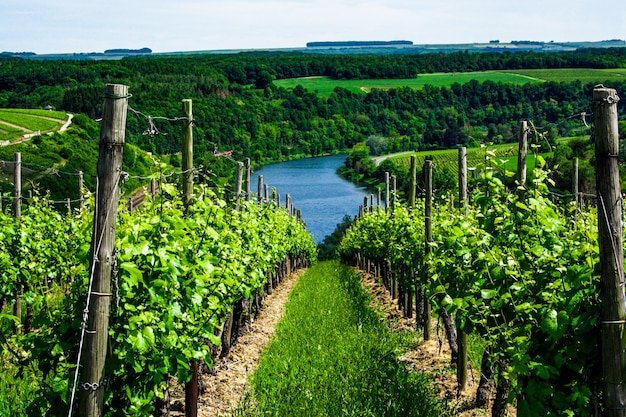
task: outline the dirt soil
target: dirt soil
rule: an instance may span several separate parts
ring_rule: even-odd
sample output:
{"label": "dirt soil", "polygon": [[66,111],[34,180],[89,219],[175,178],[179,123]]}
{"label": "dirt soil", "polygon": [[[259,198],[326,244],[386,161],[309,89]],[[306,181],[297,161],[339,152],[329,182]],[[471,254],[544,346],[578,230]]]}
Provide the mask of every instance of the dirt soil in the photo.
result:
{"label": "dirt soil", "polygon": [[[254,372],[262,352],[274,335],[276,326],[282,317],[289,294],[304,270],[299,270],[279,285],[272,294],[266,296],[263,309],[250,325],[247,333],[240,338],[227,357],[216,362],[214,375],[205,375],[201,385],[205,385],[206,389],[199,400],[198,409],[198,417],[214,417],[227,415],[234,409],[244,393],[249,375]],[[417,345],[413,351],[406,352],[400,359],[407,364],[408,369],[427,373],[431,375],[433,383],[439,392],[439,398],[447,400],[455,411],[456,416],[465,417],[486,416],[491,414],[489,410],[473,408],[473,402],[480,375],[478,370],[469,368],[467,387],[461,392],[457,393],[456,372],[450,363],[450,353],[443,326],[433,320],[432,339]],[[392,329],[415,329],[414,319],[405,319],[397,308],[397,303],[382,286],[378,284],[373,276],[360,270],[363,284],[373,296],[372,307],[383,314],[383,319]],[[184,392],[178,387],[173,391],[174,410],[170,416],[183,416]],[[514,409],[510,408],[509,415],[515,415]]]}

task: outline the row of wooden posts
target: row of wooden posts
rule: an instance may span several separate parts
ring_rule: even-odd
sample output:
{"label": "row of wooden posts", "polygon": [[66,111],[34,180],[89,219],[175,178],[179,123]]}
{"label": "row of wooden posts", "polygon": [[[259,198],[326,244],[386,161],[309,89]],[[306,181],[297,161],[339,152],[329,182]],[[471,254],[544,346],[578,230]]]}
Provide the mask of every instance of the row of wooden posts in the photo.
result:
{"label": "row of wooden posts", "polygon": [[[105,96],[101,126],[99,156],[97,167],[98,183],[96,194],[96,208],[94,218],[94,230],[92,240],[92,285],[86,301],[87,320],[82,330],[81,342],[84,338],[84,352],[80,357],[80,373],[81,387],[85,386],[90,389],[80,389],[78,397],[79,403],[78,410],[81,417],[99,417],[103,415],[103,396],[104,366],[106,358],[110,304],[111,280],[117,211],[120,195],[119,183],[124,143],[127,110],[128,86],[117,84],[108,84],[105,89]],[[182,103],[183,114],[182,121],[182,144],[183,202],[187,205],[191,204],[193,197],[193,128],[192,100],[186,98]],[[250,187],[250,160],[246,159],[245,163],[237,161],[237,171],[235,179],[236,209],[240,208],[242,194],[242,186],[245,182],[245,197],[249,202],[252,198]],[[186,385],[185,414],[189,417],[197,417],[198,391],[198,363],[192,363],[193,377]],[[279,282],[284,271],[290,272],[293,267],[302,267],[307,261],[297,257],[293,260],[285,260],[275,273],[268,274],[268,283],[265,291],[271,291],[274,285]],[[269,188],[263,181],[263,177],[259,175],[258,188],[258,203],[262,204],[270,202]],[[285,207],[292,216],[301,219],[301,212],[295,208],[287,193]],[[230,339],[233,319],[230,324],[225,322],[224,329],[227,334],[222,340]],[[273,192],[276,207],[280,207],[280,198],[277,192]],[[70,407],[71,415],[74,399],[72,395]],[[243,181],[244,167],[246,177]],[[111,208],[109,213],[105,208]]]}
{"label": "row of wooden posts", "polygon": [[[603,395],[607,417],[626,417],[626,300],[625,291],[621,186],[619,176],[619,140],[617,103],[619,99],[615,90],[598,86],[593,90],[595,155],[596,159],[596,184],[598,215],[598,227],[601,274],[599,289],[601,304],[601,318],[600,323],[602,358],[602,368],[604,387]],[[412,313],[412,304],[410,290],[399,288],[392,276],[389,263],[375,265],[369,260],[360,258],[356,260],[360,267],[381,276],[383,282],[394,298],[398,298],[399,306],[408,318]],[[424,164],[425,180],[425,207],[424,222],[426,243],[424,253],[429,254],[432,238],[432,219],[433,199],[432,178],[433,162],[428,160]],[[467,381],[467,334],[447,331],[450,342],[455,338],[458,346],[457,361],[457,378],[459,389],[463,389]],[[519,142],[518,163],[516,180],[519,185],[526,184],[526,161],[528,145],[528,123],[522,120],[519,124]],[[417,308],[416,325],[423,333],[424,340],[430,339],[430,302],[417,288],[416,293],[416,303],[424,303]],[[462,210],[468,204],[467,183],[467,153],[465,148],[460,148],[458,154],[459,206]],[[416,195],[416,158],[411,157],[409,206],[414,208]],[[576,204],[580,205],[582,193],[578,190],[578,161],[575,159],[572,191]],[[360,217],[365,212],[374,210],[373,195],[369,199],[369,210],[367,196],[360,211]],[[385,178],[386,196],[386,210],[392,210],[394,206],[389,204],[390,186],[388,173]],[[517,193],[524,199],[524,187],[519,187]],[[442,315],[448,314],[442,310]]]}

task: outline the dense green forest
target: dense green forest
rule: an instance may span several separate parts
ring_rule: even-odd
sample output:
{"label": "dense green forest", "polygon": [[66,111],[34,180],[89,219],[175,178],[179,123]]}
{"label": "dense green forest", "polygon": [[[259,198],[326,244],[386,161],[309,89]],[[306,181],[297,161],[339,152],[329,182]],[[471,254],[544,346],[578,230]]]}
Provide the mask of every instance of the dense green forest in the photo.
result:
{"label": "dense green forest", "polygon": [[[115,61],[37,61],[20,58],[0,58],[0,107],[42,108],[47,105],[60,110],[84,114],[94,119],[100,118],[104,83],[121,83],[129,85],[131,94],[127,141],[153,153],[170,154],[180,151],[180,133],[181,99],[193,99],[195,155],[199,164],[216,166],[213,151],[233,150],[234,159],[249,157],[257,164],[350,149],[357,144],[381,137],[385,152],[432,149],[461,145],[473,146],[483,142],[514,142],[516,123],[522,119],[531,120],[540,132],[554,135],[575,135],[582,126],[580,112],[591,113],[590,100],[593,84],[544,82],[521,85],[474,81],[449,87],[401,88],[357,94],[338,87],[327,99],[298,86],[292,89],[278,88],[271,82],[276,79],[323,75],[339,79],[358,78],[411,78],[423,73],[530,68],[613,68],[626,66],[626,48],[605,48],[563,53],[463,53],[390,56],[380,55],[357,56],[267,52],[253,52],[228,55],[201,55],[178,57],[141,56]],[[606,84],[621,93],[626,90],[625,81]],[[624,115],[624,106],[620,103],[620,118]]]}

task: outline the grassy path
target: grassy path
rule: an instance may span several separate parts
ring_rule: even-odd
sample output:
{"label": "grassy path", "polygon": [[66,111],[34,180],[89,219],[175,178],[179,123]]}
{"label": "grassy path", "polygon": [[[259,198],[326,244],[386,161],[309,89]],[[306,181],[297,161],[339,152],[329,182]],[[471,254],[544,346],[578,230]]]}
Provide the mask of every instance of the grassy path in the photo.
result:
{"label": "grassy path", "polygon": [[276,336],[262,356],[259,366],[252,378],[252,392],[234,414],[244,416],[442,416],[444,406],[436,400],[434,390],[422,374],[409,374],[397,358],[402,349],[415,340],[408,337],[389,332],[386,326],[369,307],[369,295],[363,288],[357,275],[349,268],[336,261],[318,263],[303,275],[290,295],[285,316],[278,326]]}

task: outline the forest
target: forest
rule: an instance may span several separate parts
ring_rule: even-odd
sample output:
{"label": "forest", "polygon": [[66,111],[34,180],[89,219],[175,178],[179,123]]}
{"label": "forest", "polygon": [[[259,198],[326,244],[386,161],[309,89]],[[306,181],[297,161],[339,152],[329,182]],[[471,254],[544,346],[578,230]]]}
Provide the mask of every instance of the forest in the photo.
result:
{"label": "forest", "polygon": [[[419,89],[399,88],[358,94],[337,87],[328,99],[300,86],[290,89],[279,88],[272,83],[276,79],[312,76],[327,76],[338,79],[363,78],[409,78],[432,72],[456,72],[528,68],[613,68],[626,66],[626,48],[605,48],[563,53],[479,53],[421,54],[396,56],[374,55],[321,55],[306,53],[250,52],[228,55],[198,55],[174,57],[140,56],[114,61],[38,61],[21,58],[0,57],[0,107],[25,108],[42,108],[49,105],[58,110],[84,114],[93,119],[101,116],[103,86],[107,83],[129,84],[131,94],[127,141],[147,151],[160,154],[177,153],[180,149],[179,123],[174,122],[181,114],[181,99],[190,98],[194,101],[195,158],[201,163],[210,161],[215,151],[232,151],[236,160],[249,156],[256,165],[306,156],[312,156],[344,151],[373,138],[383,138],[386,152],[435,149],[514,141],[515,126],[520,119],[532,120],[537,131],[553,137],[575,135],[583,125],[578,114],[589,111],[591,84],[546,82],[516,85],[487,81]],[[620,92],[626,90],[626,81],[606,84]],[[624,106],[620,104],[620,116],[624,115]]]}

